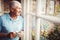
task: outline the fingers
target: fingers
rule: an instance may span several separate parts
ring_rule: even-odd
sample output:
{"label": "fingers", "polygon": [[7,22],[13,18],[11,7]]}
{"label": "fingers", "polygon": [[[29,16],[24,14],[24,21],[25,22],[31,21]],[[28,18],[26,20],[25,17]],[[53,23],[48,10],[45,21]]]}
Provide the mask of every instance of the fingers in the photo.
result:
{"label": "fingers", "polygon": [[24,31],[22,31],[19,33],[18,34],[19,37],[23,37],[24,35]]}
{"label": "fingers", "polygon": [[23,37],[24,35],[24,31],[19,32],[21,33],[14,32],[10,32],[8,35],[9,38],[15,38],[18,34],[19,37]]}
{"label": "fingers", "polygon": [[9,38],[15,38],[16,37],[16,33],[15,32],[11,32],[8,34]]}

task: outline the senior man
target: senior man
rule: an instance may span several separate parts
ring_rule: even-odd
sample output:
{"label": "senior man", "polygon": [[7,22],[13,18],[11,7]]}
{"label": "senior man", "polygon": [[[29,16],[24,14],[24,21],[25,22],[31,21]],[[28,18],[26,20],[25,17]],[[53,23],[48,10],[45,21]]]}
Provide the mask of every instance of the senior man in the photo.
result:
{"label": "senior man", "polygon": [[[23,32],[22,29],[23,31],[24,25],[23,27],[24,24],[22,15],[21,17],[20,15],[22,11],[22,7],[20,2],[16,1],[11,1],[9,4],[9,6],[10,12],[1,16],[0,19],[0,40],[19,40],[19,36],[20,38],[23,34]],[[22,35],[21,33],[22,32]],[[18,36],[18,34],[19,34],[19,35]]]}

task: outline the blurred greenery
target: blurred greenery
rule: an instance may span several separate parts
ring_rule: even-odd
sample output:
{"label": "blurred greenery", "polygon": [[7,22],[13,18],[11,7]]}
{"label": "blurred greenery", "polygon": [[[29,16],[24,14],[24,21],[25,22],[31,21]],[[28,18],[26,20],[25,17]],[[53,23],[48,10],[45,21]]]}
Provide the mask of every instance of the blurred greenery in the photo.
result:
{"label": "blurred greenery", "polygon": [[59,14],[60,12],[60,4],[56,6],[56,9]]}

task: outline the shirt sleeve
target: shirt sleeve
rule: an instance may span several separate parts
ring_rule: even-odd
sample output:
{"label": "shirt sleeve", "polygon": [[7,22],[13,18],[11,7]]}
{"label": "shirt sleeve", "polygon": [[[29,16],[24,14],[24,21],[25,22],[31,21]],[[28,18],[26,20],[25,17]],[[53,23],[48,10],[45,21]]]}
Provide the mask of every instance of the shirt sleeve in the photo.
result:
{"label": "shirt sleeve", "polygon": [[1,33],[2,25],[2,20],[0,15],[0,31]]}

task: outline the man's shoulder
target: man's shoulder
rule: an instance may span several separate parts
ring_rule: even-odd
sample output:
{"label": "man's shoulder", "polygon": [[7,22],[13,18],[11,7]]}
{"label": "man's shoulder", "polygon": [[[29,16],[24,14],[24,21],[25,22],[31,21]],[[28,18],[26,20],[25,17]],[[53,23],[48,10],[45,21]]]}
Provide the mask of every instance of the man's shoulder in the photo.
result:
{"label": "man's shoulder", "polygon": [[3,18],[7,17],[8,13],[1,15],[0,17]]}

